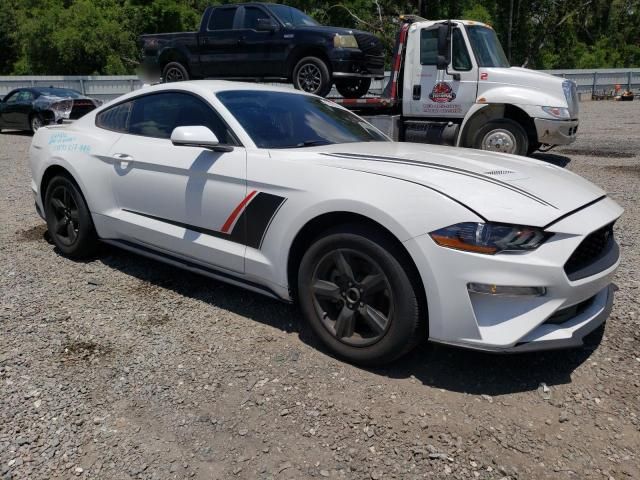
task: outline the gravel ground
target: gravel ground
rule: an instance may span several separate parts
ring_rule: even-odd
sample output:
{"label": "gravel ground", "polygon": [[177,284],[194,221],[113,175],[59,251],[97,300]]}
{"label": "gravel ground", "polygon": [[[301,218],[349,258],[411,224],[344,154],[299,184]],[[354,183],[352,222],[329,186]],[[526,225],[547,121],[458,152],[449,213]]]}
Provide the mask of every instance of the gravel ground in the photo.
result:
{"label": "gravel ground", "polygon": [[616,227],[624,258],[616,279],[619,290],[611,319],[592,345],[579,350],[511,356],[495,356],[426,344],[387,369],[365,370],[335,360],[312,339],[296,308],[107,247],[91,262],[73,262],[58,255],[46,240],[44,225],[33,209],[27,159],[30,136],[6,133],[0,135],[0,329],[0,479],[100,478],[105,479],[261,479],[344,478],[367,479],[472,478],[640,479],[640,376],[639,285],[640,103],[589,102],[583,104],[579,140],[569,147],[536,158],[562,165],[602,185],[627,211]]}

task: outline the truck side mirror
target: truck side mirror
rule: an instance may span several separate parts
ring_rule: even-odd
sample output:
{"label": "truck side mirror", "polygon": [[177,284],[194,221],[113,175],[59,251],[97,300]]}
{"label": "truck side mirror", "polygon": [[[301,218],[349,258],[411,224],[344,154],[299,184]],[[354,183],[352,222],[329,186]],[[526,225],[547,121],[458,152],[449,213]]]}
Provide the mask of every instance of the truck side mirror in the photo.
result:
{"label": "truck side mirror", "polygon": [[440,24],[438,27],[438,39],[437,50],[438,54],[437,59],[437,70],[446,70],[451,60],[451,51],[450,47],[451,35],[450,36],[451,30],[449,23],[448,22],[445,24]]}
{"label": "truck side mirror", "polygon": [[274,32],[278,30],[278,26],[272,19],[268,18],[259,18],[257,21],[257,31],[261,31]]}

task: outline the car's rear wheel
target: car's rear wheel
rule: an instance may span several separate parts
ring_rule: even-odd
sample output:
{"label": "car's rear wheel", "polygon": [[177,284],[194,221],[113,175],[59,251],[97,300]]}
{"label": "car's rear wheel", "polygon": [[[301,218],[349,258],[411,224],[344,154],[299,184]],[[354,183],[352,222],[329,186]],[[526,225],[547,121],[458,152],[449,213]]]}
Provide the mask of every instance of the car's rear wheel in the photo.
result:
{"label": "car's rear wheel", "polygon": [[490,121],[479,129],[474,137],[473,148],[504,153],[520,155],[526,155],[528,151],[529,145],[527,134],[523,127],[515,121],[506,118]]}
{"label": "car's rear wheel", "polygon": [[32,133],[35,133],[36,131],[44,126],[44,123],[41,116],[38,114],[33,114],[30,118],[30,129]]}
{"label": "car's rear wheel", "polygon": [[91,255],[97,247],[97,237],[91,216],[85,200],[78,187],[72,180],[65,176],[56,176],[49,183],[46,190],[44,206],[46,222],[51,239],[62,254],[70,258],[82,258]]}
{"label": "car's rear wheel", "polygon": [[357,78],[355,79],[347,79],[336,81],[335,85],[338,92],[345,98],[353,99],[360,98],[368,92],[372,82],[372,78]]}
{"label": "car's rear wheel", "polygon": [[325,97],[331,91],[332,83],[329,70],[325,62],[321,58],[311,56],[302,58],[296,65],[293,71],[293,83],[295,88],[310,93]]}
{"label": "car's rear wheel", "polygon": [[345,226],[336,228],[317,239],[304,254],[299,269],[297,294],[300,306],[311,327],[320,340],[339,356],[353,363],[365,365],[378,365],[390,362],[411,350],[419,341],[426,338],[425,319],[421,311],[416,282],[411,280],[410,267],[398,248],[387,236],[372,228],[356,226]]}
{"label": "car's rear wheel", "polygon": [[162,75],[162,79],[164,83],[169,83],[188,80],[191,78],[187,70],[181,63],[177,62],[169,62],[163,69]]}

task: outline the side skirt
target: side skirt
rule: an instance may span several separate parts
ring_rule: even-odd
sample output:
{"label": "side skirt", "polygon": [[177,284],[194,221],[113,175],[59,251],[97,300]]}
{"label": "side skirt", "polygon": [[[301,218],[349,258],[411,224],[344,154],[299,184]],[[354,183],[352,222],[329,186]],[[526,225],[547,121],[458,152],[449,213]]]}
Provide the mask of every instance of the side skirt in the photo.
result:
{"label": "side skirt", "polygon": [[116,240],[102,239],[103,242],[123,249],[179,268],[233,285],[288,303],[292,303],[288,300],[283,298],[271,289],[265,286],[242,278],[227,272],[195,263],[143,245],[123,240]]}

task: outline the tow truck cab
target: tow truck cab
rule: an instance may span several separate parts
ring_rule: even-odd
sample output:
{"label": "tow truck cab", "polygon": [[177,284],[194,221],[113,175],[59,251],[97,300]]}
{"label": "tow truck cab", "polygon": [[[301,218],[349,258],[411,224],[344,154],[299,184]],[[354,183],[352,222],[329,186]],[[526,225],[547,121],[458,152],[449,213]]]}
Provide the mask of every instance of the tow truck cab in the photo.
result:
{"label": "tow truck cab", "polygon": [[510,66],[494,30],[486,24],[465,20],[447,20],[429,21],[413,16],[403,16],[394,51],[391,76],[381,97],[354,99],[336,99],[337,103],[355,111],[397,140],[415,142],[444,144],[525,155],[537,150],[574,142],[578,126],[578,101],[574,82],[536,71]]}

